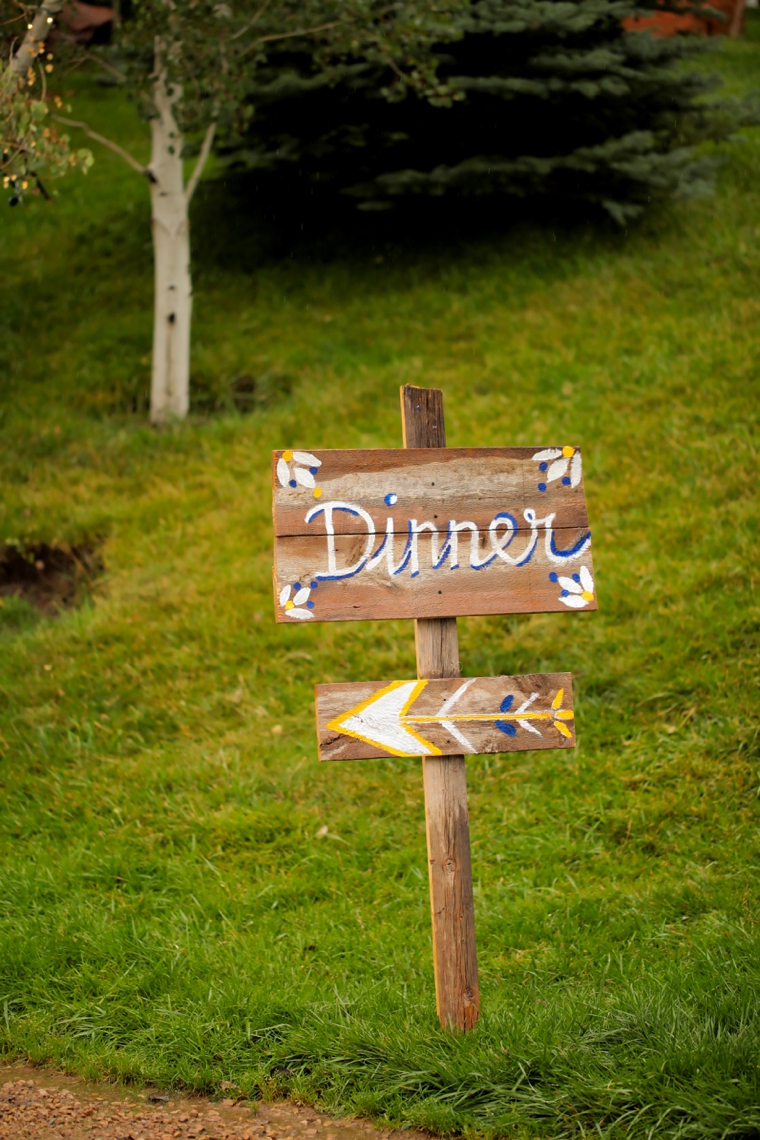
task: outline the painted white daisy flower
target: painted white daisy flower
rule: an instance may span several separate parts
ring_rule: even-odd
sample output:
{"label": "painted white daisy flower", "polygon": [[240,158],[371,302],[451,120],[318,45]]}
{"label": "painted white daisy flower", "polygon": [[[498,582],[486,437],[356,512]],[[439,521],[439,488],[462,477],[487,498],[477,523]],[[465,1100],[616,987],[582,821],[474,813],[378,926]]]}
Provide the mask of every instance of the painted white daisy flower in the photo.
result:
{"label": "painted white daisy flower", "polygon": [[283,587],[279,595],[279,603],[289,617],[301,620],[309,619],[314,616],[312,612],[315,604],[310,598],[312,590],[318,588],[318,582],[312,580],[306,587],[299,582]]}
{"label": "painted white daisy flower", "polygon": [[583,608],[594,600],[594,579],[586,566],[581,566],[579,572],[570,577],[559,575],[555,572],[549,573],[549,579],[562,587],[559,599],[567,606],[576,609]]}
{"label": "painted white daisy flower", "polygon": [[281,485],[285,488],[296,489],[299,485],[312,491],[314,498],[320,498],[323,490],[316,485],[315,478],[322,464],[321,460],[309,452],[285,450],[278,460],[276,467],[277,477]]}
{"label": "painted white daisy flower", "polygon": [[546,491],[548,483],[560,479],[563,485],[575,487],[580,484],[582,473],[582,459],[580,450],[571,446],[566,446],[562,448],[550,448],[542,450],[533,455],[532,460],[539,462],[539,470],[546,473],[538,484],[538,491]]}

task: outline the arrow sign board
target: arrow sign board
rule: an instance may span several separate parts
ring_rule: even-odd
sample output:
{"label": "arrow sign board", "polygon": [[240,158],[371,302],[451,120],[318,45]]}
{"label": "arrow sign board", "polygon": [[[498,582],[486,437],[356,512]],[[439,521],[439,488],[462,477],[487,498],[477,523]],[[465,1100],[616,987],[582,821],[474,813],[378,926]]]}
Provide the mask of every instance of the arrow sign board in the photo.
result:
{"label": "arrow sign board", "polygon": [[574,719],[571,678],[569,672],[536,675],[335,684],[315,685],[320,760],[346,760],[406,756],[429,757],[455,754],[479,754],[575,746]]}
{"label": "arrow sign board", "polygon": [[596,609],[589,529],[584,495],[581,449],[569,445],[537,448],[330,450],[273,452],[274,586],[277,622],[418,618]]}

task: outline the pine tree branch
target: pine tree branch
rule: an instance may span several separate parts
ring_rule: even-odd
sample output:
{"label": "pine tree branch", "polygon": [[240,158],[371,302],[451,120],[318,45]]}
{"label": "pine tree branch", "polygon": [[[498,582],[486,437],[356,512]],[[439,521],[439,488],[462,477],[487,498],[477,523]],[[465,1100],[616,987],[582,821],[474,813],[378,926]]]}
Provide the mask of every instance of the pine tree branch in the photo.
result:
{"label": "pine tree branch", "polygon": [[216,123],[212,122],[207,129],[196,164],[185,190],[185,198],[189,205],[209,155],[215,134]]}

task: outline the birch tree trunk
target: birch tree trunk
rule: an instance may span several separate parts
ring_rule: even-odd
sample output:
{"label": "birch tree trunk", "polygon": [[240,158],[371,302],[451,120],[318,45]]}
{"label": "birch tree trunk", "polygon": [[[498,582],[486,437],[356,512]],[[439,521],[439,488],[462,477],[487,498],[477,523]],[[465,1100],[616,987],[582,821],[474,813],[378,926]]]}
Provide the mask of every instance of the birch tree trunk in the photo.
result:
{"label": "birch tree trunk", "polygon": [[151,121],[152,151],[148,171],[151,182],[152,222],[155,275],[155,297],[150,419],[157,424],[186,417],[189,405],[189,372],[192,299],[188,209],[189,199],[184,186],[182,154],[183,137],[177,125],[173,109],[181,94],[179,89],[168,84],[158,43],[156,53],[156,75],[153,92],[156,115]]}
{"label": "birch tree trunk", "polygon": [[21,44],[12,58],[9,65],[11,72],[21,81],[25,80],[36,59],[40,54],[56,15],[62,10],[64,0],[48,0],[36,12]]}

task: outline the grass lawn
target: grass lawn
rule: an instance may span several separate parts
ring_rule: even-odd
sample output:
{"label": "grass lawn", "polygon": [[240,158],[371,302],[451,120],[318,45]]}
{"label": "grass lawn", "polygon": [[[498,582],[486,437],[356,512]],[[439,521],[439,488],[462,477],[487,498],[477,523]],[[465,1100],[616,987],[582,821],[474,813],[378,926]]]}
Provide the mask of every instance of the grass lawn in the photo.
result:
{"label": "grass lawn", "polygon": [[[253,1096],[290,1095],[344,1111],[475,1136],[760,1137],[760,764],[758,708],[757,514],[760,281],[760,130],[731,150],[714,200],[659,210],[629,232],[523,226],[413,249],[390,239],[333,256],[268,254],[224,189],[199,196],[195,222],[195,390],[207,393],[242,373],[266,378],[272,398],[250,415],[198,412],[180,429],[152,432],[139,405],[149,369],[152,274],[147,186],[114,155],[99,150],[92,173],[63,182],[54,206],[32,199],[0,222],[0,543],[102,542],[106,571],[85,606],[51,620],[10,598],[0,610],[0,1034],[2,1050],[86,1074],[212,1089],[231,1079]],[[410,759],[318,766],[312,712],[312,683],[413,676],[411,622],[275,627],[271,591],[270,449],[400,445],[399,383],[444,388],[449,445],[582,444],[600,602],[599,613],[459,620],[462,669],[468,675],[572,669],[580,740],[577,750],[470,759],[468,769],[483,1020],[466,1039],[441,1032],[435,1017],[420,768]],[[94,75],[70,78],[74,114],[146,157],[147,133],[119,92],[97,86]],[[754,12],[749,36],[714,60],[737,92],[760,75],[760,25]]]}

